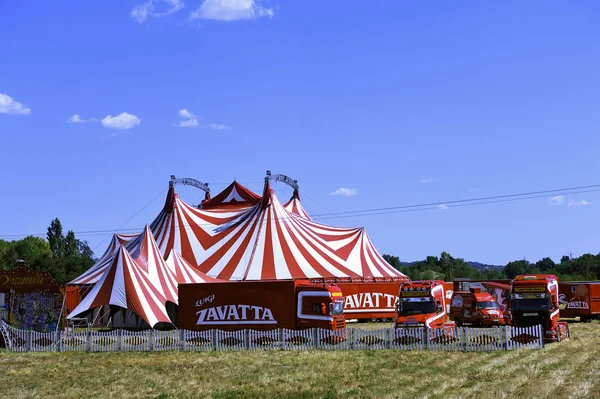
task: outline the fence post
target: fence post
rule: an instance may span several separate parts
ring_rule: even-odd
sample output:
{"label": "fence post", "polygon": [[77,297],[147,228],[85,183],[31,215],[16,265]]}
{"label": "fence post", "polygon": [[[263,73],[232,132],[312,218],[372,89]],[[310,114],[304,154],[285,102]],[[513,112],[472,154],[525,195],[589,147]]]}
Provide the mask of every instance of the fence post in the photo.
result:
{"label": "fence post", "polygon": [[212,333],[212,347],[215,352],[217,350],[217,346],[218,342],[217,335],[219,330],[210,330]]}
{"label": "fence post", "polygon": [[122,342],[123,340],[122,335],[122,330],[117,330],[117,345],[118,351],[122,351]]}
{"label": "fence post", "polygon": [[393,328],[390,328],[388,331],[389,345],[389,349],[393,349],[393,340],[395,337],[395,332]]}
{"label": "fence post", "polygon": [[243,330],[244,338],[244,348],[247,350],[251,349],[250,348],[250,331],[249,329],[245,329]]}
{"label": "fence post", "polygon": [[543,348],[544,346],[544,330],[542,324],[538,325],[538,329],[539,343],[540,348]]}
{"label": "fence post", "polygon": [[55,351],[60,352],[60,336],[61,332],[57,330],[56,332],[55,330]]}
{"label": "fence post", "polygon": [[185,331],[186,330],[182,329],[177,331],[179,331],[179,339],[180,343],[179,348],[180,351],[185,351],[186,348],[185,347],[186,342],[185,339]]}
{"label": "fence post", "polygon": [[278,348],[281,350],[285,349],[284,348],[283,330],[280,328],[278,329],[277,330],[277,336]]}
{"label": "fence post", "polygon": [[313,326],[312,331],[313,335],[314,349],[318,349],[318,329],[314,327]]}
{"label": "fence post", "polygon": [[147,335],[148,348],[151,352],[152,351],[154,350],[154,346],[152,330],[147,330],[146,336]]}
{"label": "fence post", "polygon": [[86,351],[90,352],[91,350],[91,332],[88,328],[86,331]]}
{"label": "fence post", "polygon": [[428,326],[424,326],[423,328],[422,326],[422,341],[424,351],[429,349],[429,328]]}
{"label": "fence post", "polygon": [[31,349],[32,337],[32,333],[31,329],[28,329],[26,335],[26,352],[29,352]]}

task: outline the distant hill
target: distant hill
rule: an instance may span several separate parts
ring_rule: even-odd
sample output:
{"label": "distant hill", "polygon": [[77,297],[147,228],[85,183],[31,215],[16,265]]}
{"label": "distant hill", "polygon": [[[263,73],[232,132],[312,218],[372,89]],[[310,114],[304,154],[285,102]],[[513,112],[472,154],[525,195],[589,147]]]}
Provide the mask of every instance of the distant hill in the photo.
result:
{"label": "distant hill", "polygon": [[467,264],[479,270],[500,270],[504,269],[504,266],[498,265],[491,265],[473,261],[466,261]]}
{"label": "distant hill", "polygon": [[[474,261],[466,261],[467,264],[479,270],[499,270],[499,271],[503,270],[504,266],[500,265],[494,265],[486,264]],[[414,261],[412,262],[401,262],[402,266],[411,266],[418,262]]]}

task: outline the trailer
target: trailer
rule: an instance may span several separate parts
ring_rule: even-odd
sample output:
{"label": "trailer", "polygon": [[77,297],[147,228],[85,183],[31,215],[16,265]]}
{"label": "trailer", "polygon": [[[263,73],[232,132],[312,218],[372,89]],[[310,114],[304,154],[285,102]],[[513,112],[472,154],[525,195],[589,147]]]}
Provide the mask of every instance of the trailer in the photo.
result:
{"label": "trailer", "polygon": [[355,320],[359,322],[367,322],[394,321],[397,315],[395,306],[398,300],[399,286],[407,279],[391,278],[357,279],[346,278],[337,278],[333,279],[314,279],[310,282],[317,283],[333,283],[341,289],[344,296],[344,313],[347,321],[351,320]]}
{"label": "trailer", "polygon": [[560,316],[563,318],[574,318],[579,317],[582,322],[588,322],[594,319],[600,319],[600,281],[578,281],[574,282],[559,282],[559,300]]}
{"label": "trailer", "polygon": [[244,329],[267,330],[284,328],[289,329],[297,329],[320,328],[334,330],[345,329],[345,318],[343,312],[344,297],[340,288],[334,285],[311,283],[307,280],[293,280],[275,281],[231,281],[204,283],[179,284],[179,303],[177,315],[178,327],[182,329],[201,331],[215,329],[231,331]]}

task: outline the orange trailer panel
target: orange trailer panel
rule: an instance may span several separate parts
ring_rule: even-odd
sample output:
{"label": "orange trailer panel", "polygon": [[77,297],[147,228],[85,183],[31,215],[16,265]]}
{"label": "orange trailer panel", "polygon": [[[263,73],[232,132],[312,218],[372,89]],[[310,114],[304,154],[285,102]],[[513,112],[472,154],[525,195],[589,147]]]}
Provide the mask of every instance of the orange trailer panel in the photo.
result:
{"label": "orange trailer panel", "polygon": [[600,318],[600,281],[586,281],[582,282],[559,282],[559,295],[560,311],[561,317],[570,318],[581,317],[585,319]]}
{"label": "orange trailer panel", "polygon": [[338,287],[327,288],[323,285],[311,284],[307,281],[295,280],[297,281],[234,281],[211,283],[179,284],[179,298],[178,321],[179,328],[191,330],[239,330],[244,329],[267,330],[282,328],[297,329],[316,327],[323,328],[345,328],[341,303],[339,303],[339,315],[324,314],[327,310],[326,304],[332,301],[342,300],[343,296]]}
{"label": "orange trailer panel", "polygon": [[345,298],[344,305],[344,313],[347,319],[382,319],[387,318],[392,319],[396,319],[396,312],[395,305],[398,299],[400,281],[390,282],[358,282],[336,283],[340,287]]}

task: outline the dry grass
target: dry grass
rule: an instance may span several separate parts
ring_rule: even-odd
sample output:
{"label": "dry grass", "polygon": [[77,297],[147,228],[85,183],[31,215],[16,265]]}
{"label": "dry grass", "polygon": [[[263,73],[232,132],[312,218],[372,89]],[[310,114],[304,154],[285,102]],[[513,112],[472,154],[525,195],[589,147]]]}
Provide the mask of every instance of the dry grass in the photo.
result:
{"label": "dry grass", "polygon": [[56,398],[121,397],[146,398],[265,398],[293,397],[306,398],[364,398],[368,397],[387,398],[407,397],[428,398],[505,398],[512,397],[535,398],[600,398],[600,324],[571,324],[571,340],[536,350],[489,353],[446,353],[383,351],[341,352],[280,352],[142,353],[41,353],[19,354],[0,351],[0,398],[52,397]]}

